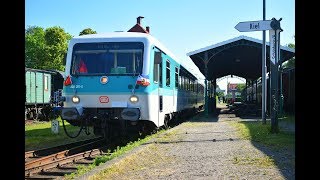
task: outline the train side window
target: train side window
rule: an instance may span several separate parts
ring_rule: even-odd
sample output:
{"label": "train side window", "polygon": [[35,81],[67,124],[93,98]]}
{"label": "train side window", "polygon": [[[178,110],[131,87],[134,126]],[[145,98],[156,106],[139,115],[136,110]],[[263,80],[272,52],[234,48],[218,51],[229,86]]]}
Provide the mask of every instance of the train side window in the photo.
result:
{"label": "train side window", "polygon": [[175,88],[178,88],[179,84],[179,80],[178,77],[179,79],[178,72],[179,72],[177,67],[175,67]]}
{"label": "train side window", "polygon": [[179,76],[181,77],[181,90],[184,90],[184,77],[183,76]]}
{"label": "train side window", "polygon": [[160,65],[162,61],[161,54],[161,52],[155,51],[154,54],[154,71],[153,75],[154,73],[153,78],[155,83],[158,83],[159,82],[160,72]]}
{"label": "train side window", "polygon": [[[163,77],[162,73],[163,75],[163,66],[162,57],[164,57],[165,53],[160,50],[159,48],[155,47],[153,47],[157,50],[155,50],[154,61],[154,77],[156,76],[158,77],[154,79],[157,79],[159,84],[159,88],[162,88]],[[156,68],[158,68],[157,72],[155,74]]]}
{"label": "train side window", "polygon": [[168,59],[166,62],[166,86],[169,87],[170,87],[170,77],[171,79],[170,74],[170,62]]}
{"label": "train side window", "polygon": [[180,73],[179,80],[179,89],[183,89],[181,88],[182,86],[181,87],[182,84],[182,77]]}
{"label": "train side window", "polygon": [[47,91],[48,91],[49,87],[48,81],[49,77],[46,75],[44,75],[44,90]]}
{"label": "train side window", "polygon": [[159,81],[159,64],[154,64],[154,71],[153,75],[154,73],[153,80],[154,78],[154,83],[158,83]]}
{"label": "train side window", "polygon": [[163,67],[162,63],[163,65],[162,61],[159,65],[159,87],[162,88],[162,86],[163,82],[162,84],[163,78],[163,74],[162,76],[163,72],[162,74],[163,68],[161,67]]}
{"label": "train side window", "polygon": [[159,96],[159,109],[161,113],[163,110],[163,96]]}

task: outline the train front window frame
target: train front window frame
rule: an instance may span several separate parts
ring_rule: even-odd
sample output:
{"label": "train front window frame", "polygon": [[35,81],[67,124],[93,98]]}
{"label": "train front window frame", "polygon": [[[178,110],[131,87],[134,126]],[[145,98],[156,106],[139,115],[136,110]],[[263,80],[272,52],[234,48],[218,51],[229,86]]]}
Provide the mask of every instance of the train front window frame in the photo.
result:
{"label": "train front window frame", "polygon": [[106,75],[110,76],[115,75],[137,75],[142,73],[144,46],[143,42],[95,42],[93,43],[78,43],[73,46],[72,58],[71,67],[71,75]]}

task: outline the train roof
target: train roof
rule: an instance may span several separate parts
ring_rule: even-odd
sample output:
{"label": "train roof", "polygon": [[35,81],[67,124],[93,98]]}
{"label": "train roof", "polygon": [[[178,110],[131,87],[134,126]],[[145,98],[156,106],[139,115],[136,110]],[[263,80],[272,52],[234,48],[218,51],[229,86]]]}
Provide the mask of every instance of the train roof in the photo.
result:
{"label": "train roof", "polygon": [[29,68],[25,67],[25,72],[29,71],[30,72],[39,72],[52,74],[56,74],[57,72],[51,70],[47,70],[39,69]]}
{"label": "train roof", "polygon": [[102,42],[106,40],[107,39],[113,38],[119,41],[127,40],[128,41],[136,41],[140,39],[146,39],[151,43],[158,47],[159,48],[165,53],[179,63],[185,69],[189,69],[187,65],[183,65],[181,60],[176,57],[171,51],[164,46],[161,42],[151,35],[146,33],[134,32],[106,32],[108,33],[90,34],[73,37],[70,41],[73,44],[82,42]]}
{"label": "train roof", "polygon": [[158,40],[154,37],[149,34],[145,33],[135,32],[106,32],[108,33],[91,34],[78,36],[71,39],[71,42],[77,43],[78,42],[89,42],[102,41],[106,39],[113,38],[121,41],[125,39],[126,40],[132,41],[136,41],[138,39],[146,39],[153,44],[159,48],[165,53],[180,63],[180,60],[168,49]]}
{"label": "train roof", "polygon": [[29,68],[25,67],[25,72],[39,72],[51,74],[56,75],[58,74],[62,76],[62,77],[66,77],[65,76],[63,71],[55,70],[47,70],[39,69]]}

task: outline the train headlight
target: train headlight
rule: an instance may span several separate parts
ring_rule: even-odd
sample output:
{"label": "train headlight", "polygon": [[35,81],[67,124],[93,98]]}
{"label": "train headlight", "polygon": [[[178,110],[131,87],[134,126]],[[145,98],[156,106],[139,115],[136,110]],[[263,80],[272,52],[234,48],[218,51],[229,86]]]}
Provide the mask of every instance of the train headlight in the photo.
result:
{"label": "train headlight", "polygon": [[132,95],[129,99],[131,103],[136,103],[140,100],[139,99],[136,95]]}
{"label": "train headlight", "polygon": [[77,104],[78,103],[80,102],[80,98],[77,96],[73,96],[72,98],[72,102]]}

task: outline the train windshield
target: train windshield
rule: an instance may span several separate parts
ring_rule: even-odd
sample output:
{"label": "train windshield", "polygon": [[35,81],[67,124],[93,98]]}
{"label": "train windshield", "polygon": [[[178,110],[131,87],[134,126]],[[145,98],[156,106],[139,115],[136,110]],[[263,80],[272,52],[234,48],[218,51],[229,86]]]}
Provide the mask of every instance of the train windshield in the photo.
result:
{"label": "train windshield", "polygon": [[74,45],[73,49],[71,71],[71,75],[137,75],[142,73],[143,48],[144,46],[142,42],[109,42],[107,43],[79,43]]}

